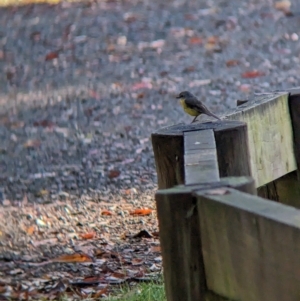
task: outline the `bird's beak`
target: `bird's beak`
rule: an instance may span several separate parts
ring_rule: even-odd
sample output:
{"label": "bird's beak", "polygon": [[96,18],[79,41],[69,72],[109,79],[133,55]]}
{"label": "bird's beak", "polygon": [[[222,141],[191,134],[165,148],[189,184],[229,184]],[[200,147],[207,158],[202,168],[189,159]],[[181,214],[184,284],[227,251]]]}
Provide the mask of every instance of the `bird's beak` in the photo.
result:
{"label": "bird's beak", "polygon": [[181,98],[178,94],[176,97],[177,99]]}

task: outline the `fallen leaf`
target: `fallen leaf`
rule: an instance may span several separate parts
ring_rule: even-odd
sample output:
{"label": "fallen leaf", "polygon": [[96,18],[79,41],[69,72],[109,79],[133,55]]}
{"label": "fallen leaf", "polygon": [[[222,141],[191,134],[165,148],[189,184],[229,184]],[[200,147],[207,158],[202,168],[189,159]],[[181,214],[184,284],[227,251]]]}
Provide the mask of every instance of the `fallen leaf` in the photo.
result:
{"label": "fallen leaf", "polygon": [[101,281],[102,280],[101,277],[95,276],[88,276],[90,277],[85,277],[84,279],[70,283],[72,284],[70,285],[81,288],[94,285],[98,285]]}
{"label": "fallen leaf", "polygon": [[30,139],[28,140],[22,145],[26,148],[36,148],[40,146],[41,145],[41,141],[39,140],[34,139]]}
{"label": "fallen leaf", "polygon": [[219,49],[219,38],[215,36],[210,36],[212,37],[207,38],[205,45],[205,49],[210,51],[211,50],[215,50]]}
{"label": "fallen leaf", "polygon": [[31,226],[26,229],[26,233],[29,235],[32,235],[33,234],[35,230],[35,226],[31,225],[33,226]]}
{"label": "fallen leaf", "polygon": [[35,194],[37,197],[43,197],[49,194],[49,191],[45,189],[42,189]]}
{"label": "fallen leaf", "polygon": [[114,215],[113,214],[113,213],[107,210],[102,210],[101,213],[101,215],[108,216]]}
{"label": "fallen leaf", "polygon": [[253,71],[249,71],[245,72],[242,74],[242,78],[253,78],[260,77],[265,75],[265,73],[255,70]]}
{"label": "fallen leaf", "polygon": [[233,60],[230,60],[226,61],[226,66],[229,67],[234,67],[240,64],[239,60],[231,59]]}
{"label": "fallen leaf", "polygon": [[96,233],[94,232],[87,232],[89,233],[80,234],[80,236],[81,238],[86,240],[91,239],[93,239],[96,235]]}
{"label": "fallen leaf", "polygon": [[139,82],[134,84],[133,84],[131,88],[134,91],[142,89],[152,89],[153,86],[152,85],[150,82]]}
{"label": "fallen leaf", "polygon": [[158,246],[151,246],[150,251],[150,252],[157,253],[161,252],[161,248],[160,245],[156,245]]}
{"label": "fallen leaf", "polygon": [[113,273],[109,276],[104,279],[109,282],[111,284],[118,284],[122,283],[126,281],[126,276],[125,274],[114,272],[116,273]]}
{"label": "fallen leaf", "polygon": [[275,2],[275,6],[274,4],[275,9],[285,12],[289,12],[290,11],[291,3],[291,2],[287,0],[282,0],[284,1],[279,1]]}
{"label": "fallen leaf", "polygon": [[57,52],[52,52],[48,53],[45,57],[45,61],[49,61],[59,57],[59,52],[55,51]]}
{"label": "fallen leaf", "polygon": [[139,258],[133,258],[131,262],[131,263],[133,266],[137,266],[143,264],[143,260]]}
{"label": "fallen leaf", "polygon": [[77,253],[73,253],[75,254],[66,254],[58,257],[52,260],[52,262],[64,262],[68,263],[77,262],[93,262],[92,258],[89,256],[85,254]]}
{"label": "fallen leaf", "polygon": [[243,84],[239,86],[239,90],[243,92],[247,93],[251,91],[251,85],[247,84]]}
{"label": "fallen leaf", "polygon": [[138,215],[142,216],[149,215],[152,213],[152,209],[136,209],[130,212],[131,215]]}
{"label": "fallen leaf", "polygon": [[91,297],[95,299],[97,299],[103,295],[103,294],[107,293],[108,289],[108,286],[106,286],[106,287],[102,289],[97,292],[94,293],[94,295],[93,293]]}
{"label": "fallen leaf", "polygon": [[45,127],[51,128],[55,126],[55,123],[51,122],[53,121],[48,120],[44,119],[46,120],[36,121],[32,124],[37,127],[39,126],[43,127],[47,128]]}
{"label": "fallen leaf", "polygon": [[203,44],[203,39],[199,37],[191,37],[188,41],[189,44],[192,45],[198,45]]}
{"label": "fallen leaf", "polygon": [[115,178],[119,176],[121,172],[118,170],[113,170],[109,171],[108,177],[111,178],[109,179]]}

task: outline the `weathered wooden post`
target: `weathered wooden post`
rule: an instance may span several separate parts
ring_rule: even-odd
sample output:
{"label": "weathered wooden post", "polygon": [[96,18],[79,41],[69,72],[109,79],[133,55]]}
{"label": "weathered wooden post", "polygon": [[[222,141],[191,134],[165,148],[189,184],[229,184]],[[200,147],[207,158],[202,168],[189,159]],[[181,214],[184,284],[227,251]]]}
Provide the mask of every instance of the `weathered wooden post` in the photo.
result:
{"label": "weathered wooden post", "polygon": [[[197,124],[188,126],[180,125],[164,129],[152,135],[152,141],[155,155],[159,186],[161,188],[172,187],[178,184],[186,184],[172,189],[165,194],[163,189],[156,194],[157,210],[160,232],[160,237],[163,259],[165,282],[168,300],[207,300],[209,295],[206,288],[206,283],[201,250],[201,239],[199,229],[199,219],[196,206],[196,200],[192,191],[222,187],[234,187],[250,193],[256,193],[253,179],[244,177],[240,178],[220,178],[220,172],[224,174],[231,173],[235,175],[250,174],[250,167],[247,143],[247,132],[245,123],[229,121],[231,122]],[[220,297],[210,294],[210,298],[221,301]],[[165,149],[165,141],[167,141],[167,145]],[[232,159],[235,154],[236,160]],[[219,168],[220,163],[223,169]],[[217,149],[222,150],[217,153]]]}
{"label": "weathered wooden post", "polygon": [[[188,125],[180,124],[161,129],[152,134],[152,142],[158,178],[158,189],[170,188],[177,185],[183,184],[187,184],[185,180],[185,160],[184,162],[185,153],[184,144],[184,136],[186,132],[212,130],[214,134],[217,154],[217,161],[219,168],[219,174],[221,177],[232,176],[251,176],[249,152],[248,149],[247,125],[243,122],[233,121],[223,121],[221,122],[214,122],[190,124]],[[209,182],[211,179],[207,179]]]}
{"label": "weathered wooden post", "polygon": [[163,259],[164,275],[167,300],[178,301],[185,300],[190,301],[197,300],[201,301],[214,297],[216,301],[223,301],[221,297],[209,292],[206,285],[206,269],[204,265],[202,254],[202,239],[201,239],[199,211],[197,207],[197,199],[195,195],[199,192],[209,189],[215,189],[215,191],[221,191],[227,187],[231,187],[244,192],[255,194],[256,191],[253,179],[246,177],[234,177],[230,178],[224,178],[219,182],[209,184],[209,183],[199,185],[179,186],[165,190],[159,190],[156,195],[157,212],[160,231],[160,239]]}

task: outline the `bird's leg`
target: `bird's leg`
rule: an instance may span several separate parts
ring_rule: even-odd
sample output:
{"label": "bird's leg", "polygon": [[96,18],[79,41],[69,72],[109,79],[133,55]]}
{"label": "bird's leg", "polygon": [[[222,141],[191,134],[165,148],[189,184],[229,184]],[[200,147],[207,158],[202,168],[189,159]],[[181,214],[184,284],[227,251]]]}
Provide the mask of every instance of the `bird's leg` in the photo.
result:
{"label": "bird's leg", "polygon": [[193,123],[197,120],[195,119],[200,115],[197,115],[193,120],[191,123]]}

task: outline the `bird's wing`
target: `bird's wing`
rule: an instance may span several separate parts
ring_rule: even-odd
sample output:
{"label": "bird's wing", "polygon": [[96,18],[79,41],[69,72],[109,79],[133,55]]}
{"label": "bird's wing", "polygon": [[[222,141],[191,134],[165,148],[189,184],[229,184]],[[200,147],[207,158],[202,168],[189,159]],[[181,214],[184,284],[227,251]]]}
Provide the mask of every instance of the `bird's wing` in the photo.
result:
{"label": "bird's wing", "polygon": [[193,109],[196,110],[199,114],[205,114],[209,116],[211,116],[219,120],[220,120],[220,118],[214,114],[200,101],[195,97],[190,97],[185,100],[187,105],[188,106]]}
{"label": "bird's wing", "polygon": [[205,111],[207,110],[203,104],[195,97],[188,97],[190,98],[186,98],[185,101],[187,106],[197,111],[198,112],[200,113],[198,114],[206,113]]}
{"label": "bird's wing", "polygon": [[199,114],[203,113],[202,106],[203,106],[201,102],[195,97],[187,97],[185,100],[186,105],[190,108],[195,110],[200,113]]}

